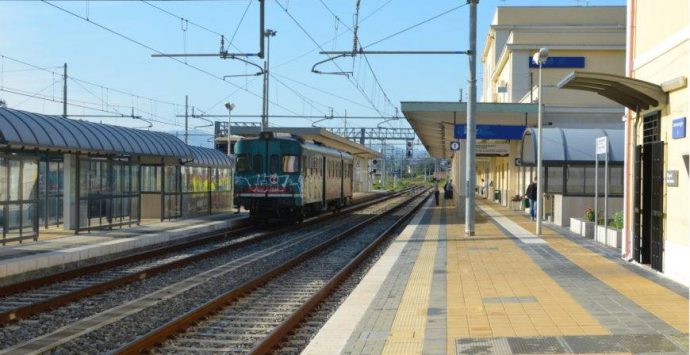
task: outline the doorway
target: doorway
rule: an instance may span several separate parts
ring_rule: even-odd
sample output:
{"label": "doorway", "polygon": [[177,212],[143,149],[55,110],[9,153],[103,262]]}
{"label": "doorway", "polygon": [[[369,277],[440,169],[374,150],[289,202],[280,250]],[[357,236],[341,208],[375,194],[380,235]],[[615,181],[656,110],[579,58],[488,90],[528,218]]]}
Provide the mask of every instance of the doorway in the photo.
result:
{"label": "doorway", "polygon": [[643,144],[636,147],[635,158],[636,163],[635,167],[634,220],[633,228],[634,236],[634,259],[643,264],[651,264],[652,268],[661,272],[663,267],[663,222],[664,142],[660,140],[660,113],[656,112],[644,117],[643,122]]}

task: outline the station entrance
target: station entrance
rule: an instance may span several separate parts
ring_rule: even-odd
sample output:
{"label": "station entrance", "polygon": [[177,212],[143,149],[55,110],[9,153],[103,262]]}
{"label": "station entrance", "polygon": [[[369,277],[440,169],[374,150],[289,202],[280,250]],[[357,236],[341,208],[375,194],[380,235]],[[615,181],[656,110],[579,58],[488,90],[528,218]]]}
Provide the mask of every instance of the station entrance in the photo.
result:
{"label": "station entrance", "polygon": [[661,272],[663,267],[663,194],[664,172],[664,142],[660,140],[660,115],[658,111],[644,117],[643,126],[643,144],[636,147],[634,217],[634,238],[633,242],[634,259],[638,262],[644,264],[651,264],[652,268]]}

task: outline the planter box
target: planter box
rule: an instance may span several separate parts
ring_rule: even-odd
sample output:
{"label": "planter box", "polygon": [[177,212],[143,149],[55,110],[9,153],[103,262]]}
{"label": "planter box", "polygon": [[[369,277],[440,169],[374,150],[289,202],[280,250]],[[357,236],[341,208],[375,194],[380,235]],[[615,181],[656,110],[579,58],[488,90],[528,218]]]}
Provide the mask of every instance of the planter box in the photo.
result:
{"label": "planter box", "polygon": [[521,211],[522,209],[522,201],[511,201],[510,204],[511,210],[514,211]]}
{"label": "planter box", "polygon": [[570,218],[570,230],[575,233],[587,238],[593,238],[594,234],[594,222],[585,221],[579,218]]}
{"label": "planter box", "polygon": [[622,230],[611,227],[606,228],[603,226],[597,226],[597,234],[598,232],[597,242],[616,248],[621,248],[622,234]]}

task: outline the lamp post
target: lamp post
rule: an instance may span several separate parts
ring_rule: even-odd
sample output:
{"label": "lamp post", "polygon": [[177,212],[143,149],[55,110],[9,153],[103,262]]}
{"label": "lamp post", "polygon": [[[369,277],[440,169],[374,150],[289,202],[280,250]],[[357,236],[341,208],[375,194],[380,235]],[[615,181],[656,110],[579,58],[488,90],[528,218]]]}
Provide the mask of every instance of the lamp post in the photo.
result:
{"label": "lamp post", "polygon": [[542,99],[543,95],[542,90],[542,67],[548,58],[549,52],[547,48],[540,48],[538,52],[533,55],[533,62],[539,66],[538,90],[538,132],[537,155],[537,199],[536,222],[536,235],[541,235],[541,228],[543,205],[543,181],[542,170],[543,149],[542,141],[543,143],[542,131],[543,109]]}
{"label": "lamp post", "polygon": [[231,146],[231,112],[235,107],[234,103],[226,102],[225,107],[228,111],[228,121],[227,134],[226,132],[227,138],[227,155],[230,156],[232,155]]}

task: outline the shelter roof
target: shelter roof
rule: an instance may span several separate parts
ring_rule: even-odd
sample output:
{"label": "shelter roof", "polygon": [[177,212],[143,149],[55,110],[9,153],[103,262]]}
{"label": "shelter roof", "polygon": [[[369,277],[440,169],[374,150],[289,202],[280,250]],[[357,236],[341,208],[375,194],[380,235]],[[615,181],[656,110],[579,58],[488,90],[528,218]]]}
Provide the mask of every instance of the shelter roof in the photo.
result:
{"label": "shelter roof", "polygon": [[[564,128],[543,128],[543,165],[559,166],[571,164],[594,164],[596,138],[605,136],[608,138],[609,163],[622,164],[624,160],[624,129],[586,129]],[[536,166],[537,128],[528,128],[524,133],[521,146],[521,156],[520,161],[522,166]]]}
{"label": "shelter roof", "polygon": [[179,157],[185,161],[193,158],[192,152],[185,143],[174,136],[166,133],[128,128],[85,121],[65,118],[61,116],[52,116],[5,108],[0,108],[0,146],[7,146],[19,149],[34,149],[48,151],[69,151],[102,154],[163,156]]}
{"label": "shelter roof", "polygon": [[[447,159],[451,157],[450,142],[455,140],[454,135],[454,124],[466,124],[467,103],[463,102],[401,102],[401,107],[404,115],[417,134],[431,156],[438,158]],[[538,105],[521,103],[477,103],[476,110],[476,124],[504,125],[536,125]]]}
{"label": "shelter roof", "polygon": [[[270,131],[277,132],[290,133],[301,137],[306,140],[310,140],[321,143],[326,146],[350,153],[354,156],[367,159],[371,159],[379,156],[379,153],[365,146],[330,132],[327,129],[319,127],[270,127]],[[232,135],[237,135],[247,137],[251,137],[258,136],[260,132],[260,127],[231,126],[231,131]],[[227,137],[216,137],[216,142],[227,142]]]}
{"label": "shelter roof", "polygon": [[219,150],[195,146],[188,146],[192,152],[194,156],[194,160],[190,162],[186,163],[186,165],[203,166],[214,167],[218,168],[229,167],[234,165],[234,159],[233,159]]}
{"label": "shelter roof", "polygon": [[661,106],[666,104],[668,99],[667,95],[659,85],[640,80],[618,75],[602,73],[579,71],[573,71],[558,83],[557,87],[563,89],[571,89],[594,92],[620,104],[634,111],[640,110],[644,111],[652,107]]}

